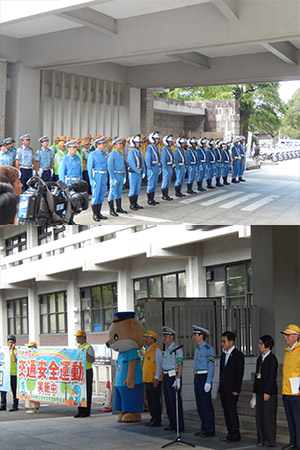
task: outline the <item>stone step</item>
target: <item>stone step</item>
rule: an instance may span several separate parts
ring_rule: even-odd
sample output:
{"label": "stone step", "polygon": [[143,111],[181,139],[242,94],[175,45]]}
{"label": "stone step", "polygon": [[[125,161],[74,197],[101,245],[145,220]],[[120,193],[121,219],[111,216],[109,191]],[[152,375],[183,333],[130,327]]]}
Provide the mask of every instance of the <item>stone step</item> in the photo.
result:
{"label": "stone step", "polygon": [[[239,416],[248,416],[255,417],[255,409],[251,408],[249,404],[249,402],[243,402],[239,401],[238,404],[237,408]],[[283,406],[278,406],[277,411],[277,420],[280,420],[285,421],[286,419],[285,411]],[[223,412],[222,406],[220,401],[217,400],[213,402],[213,404],[215,412]]]}
{"label": "stone step", "polygon": [[[256,431],[255,417],[239,415],[240,427],[241,434],[246,437],[257,438]],[[276,442],[287,443],[289,442],[289,434],[286,422],[285,420],[277,420],[277,429]],[[223,414],[221,412],[215,411],[215,419],[216,431],[222,433],[226,433],[225,423]],[[200,421],[196,410],[184,411],[184,416],[187,420]]]}

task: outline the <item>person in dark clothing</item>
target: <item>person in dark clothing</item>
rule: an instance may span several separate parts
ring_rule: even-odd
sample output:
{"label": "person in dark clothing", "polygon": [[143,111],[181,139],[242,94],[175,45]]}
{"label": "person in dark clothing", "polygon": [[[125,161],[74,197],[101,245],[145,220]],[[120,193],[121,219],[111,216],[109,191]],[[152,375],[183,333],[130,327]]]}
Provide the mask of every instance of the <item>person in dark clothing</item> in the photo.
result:
{"label": "person in dark clothing", "polygon": [[227,430],[227,434],[219,440],[226,442],[233,442],[240,441],[239,421],[237,411],[237,404],[239,395],[241,390],[241,386],[244,372],[244,355],[234,346],[235,338],[235,334],[230,331],[225,331],[221,337],[221,344],[224,351],[221,356],[220,365],[220,379],[218,393],[220,397],[223,409],[226,426]]}
{"label": "person in dark clothing", "polygon": [[276,383],[278,367],[278,362],[276,357],[271,351],[274,344],[273,337],[266,335],[259,338],[259,348],[262,354],[257,360],[256,365],[255,381],[253,387],[253,395],[256,399],[256,416],[257,440],[257,446],[270,447],[275,447],[276,431],[277,399],[277,383]]}

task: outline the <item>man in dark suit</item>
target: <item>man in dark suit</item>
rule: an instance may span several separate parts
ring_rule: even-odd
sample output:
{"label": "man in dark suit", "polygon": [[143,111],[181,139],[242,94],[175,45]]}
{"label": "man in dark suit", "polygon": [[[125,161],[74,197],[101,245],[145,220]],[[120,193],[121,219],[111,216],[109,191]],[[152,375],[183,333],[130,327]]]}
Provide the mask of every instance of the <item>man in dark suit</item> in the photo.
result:
{"label": "man in dark suit", "polygon": [[237,404],[242,382],[244,371],[244,355],[234,346],[235,338],[235,334],[230,331],[225,331],[221,337],[221,344],[224,351],[221,356],[220,367],[220,380],[218,393],[220,397],[223,409],[227,431],[227,434],[219,440],[227,442],[235,442],[241,439],[239,428],[239,421],[237,411]]}

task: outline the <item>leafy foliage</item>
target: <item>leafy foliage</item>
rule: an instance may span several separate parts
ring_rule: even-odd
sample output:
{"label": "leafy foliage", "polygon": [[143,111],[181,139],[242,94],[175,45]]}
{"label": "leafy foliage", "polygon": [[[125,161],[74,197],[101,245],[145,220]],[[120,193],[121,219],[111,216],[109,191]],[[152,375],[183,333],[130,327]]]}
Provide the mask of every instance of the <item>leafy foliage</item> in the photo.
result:
{"label": "leafy foliage", "polygon": [[300,89],[298,89],[287,103],[286,112],[283,118],[282,123],[282,130],[283,134],[293,139],[300,139]]}
{"label": "leafy foliage", "polygon": [[171,89],[169,93],[155,94],[155,95],[176,100],[186,101],[197,100],[226,100],[231,99],[238,100],[240,105],[240,133],[246,136],[248,131],[262,133],[277,133],[281,125],[281,119],[285,111],[285,107],[279,95],[279,83],[252,83],[250,84],[245,84],[218,86],[209,86]]}

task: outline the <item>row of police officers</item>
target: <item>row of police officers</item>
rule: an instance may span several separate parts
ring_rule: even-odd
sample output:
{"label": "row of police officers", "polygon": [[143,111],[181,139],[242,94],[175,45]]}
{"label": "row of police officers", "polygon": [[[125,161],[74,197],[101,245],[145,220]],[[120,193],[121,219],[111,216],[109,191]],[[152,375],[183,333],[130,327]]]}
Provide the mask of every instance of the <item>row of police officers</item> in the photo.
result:
{"label": "row of police officers", "polygon": [[[141,150],[146,141],[138,134],[128,140],[118,137],[112,140],[102,136],[97,136],[92,143],[90,134],[81,142],[73,138],[68,140],[64,135],[56,139],[56,143],[49,148],[49,136],[42,136],[39,140],[41,146],[35,153],[30,146],[30,133],[20,136],[22,144],[17,150],[14,146],[15,140],[10,137],[0,141],[0,165],[15,165],[20,171],[20,178],[25,191],[27,187],[26,183],[33,174],[34,169],[45,182],[58,179],[68,184],[83,179],[90,184],[91,202],[94,220],[108,219],[100,213],[107,189],[107,180],[109,180],[108,200],[110,215],[115,216],[126,211],[122,208],[121,197],[123,188],[128,176],[130,209],[135,211],[144,208],[137,203],[141,188],[142,179],[146,177],[147,183],[147,204],[153,206],[160,204],[154,199],[160,175],[162,199],[168,201],[174,200],[169,195],[169,188],[174,175],[175,196],[180,198],[184,196],[181,189],[187,176],[187,194],[195,194],[193,184],[196,180],[198,192],[206,191],[202,183],[206,177],[207,189],[229,185],[228,176],[232,169],[232,184],[244,181],[243,175],[246,159],[245,136],[236,137],[230,144],[223,141],[203,138],[198,140],[194,138],[187,140],[182,136],[175,140],[172,135],[163,136],[161,146],[161,137],[157,131],[149,135],[146,150]],[[214,176],[216,183],[212,183]]]}

